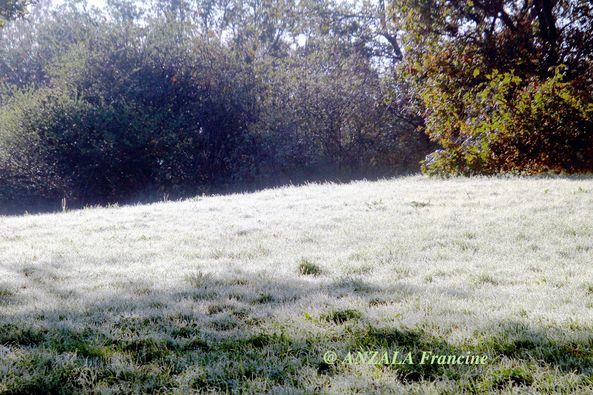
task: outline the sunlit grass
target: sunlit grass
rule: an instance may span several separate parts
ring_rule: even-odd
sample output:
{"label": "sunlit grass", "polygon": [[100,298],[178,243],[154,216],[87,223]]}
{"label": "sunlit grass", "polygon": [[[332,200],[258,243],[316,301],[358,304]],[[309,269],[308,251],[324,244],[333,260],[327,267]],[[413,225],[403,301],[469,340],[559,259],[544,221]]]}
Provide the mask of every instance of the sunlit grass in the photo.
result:
{"label": "sunlit grass", "polygon": [[[498,391],[591,392],[593,386],[593,179],[472,178],[443,180],[409,177],[395,180],[279,188],[250,194],[210,197],[140,206],[89,209],[52,215],[0,217],[0,392],[78,391],[117,392],[152,391],[177,392],[205,391],[256,392],[421,392],[448,393]],[[485,366],[400,365],[396,366],[329,364],[322,359],[328,349],[342,356],[350,352],[375,349],[458,354],[477,353],[490,356]]]}

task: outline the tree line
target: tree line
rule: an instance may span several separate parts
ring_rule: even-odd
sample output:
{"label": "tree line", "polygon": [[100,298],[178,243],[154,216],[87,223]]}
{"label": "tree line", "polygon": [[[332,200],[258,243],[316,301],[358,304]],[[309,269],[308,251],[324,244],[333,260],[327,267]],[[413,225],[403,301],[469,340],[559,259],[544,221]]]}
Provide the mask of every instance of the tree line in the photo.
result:
{"label": "tree line", "polygon": [[5,211],[57,206],[64,196],[74,206],[155,199],[164,194],[175,196],[249,189],[310,180],[390,176],[423,170],[431,175],[563,172],[587,172],[593,170],[593,7],[589,1],[579,0],[406,0],[351,2],[332,0],[153,0],[149,2],[111,0],[100,10],[80,0],[68,0],[58,6],[41,0],[27,7],[27,1],[9,0],[0,9],[0,139],[0,206]]}
{"label": "tree line", "polygon": [[429,139],[415,131],[417,119],[391,97],[393,49],[382,37],[379,24],[362,23],[375,20],[373,10],[354,10],[339,2],[255,1],[155,1],[151,3],[111,0],[105,9],[97,10],[79,1],[69,1],[57,8],[39,1],[25,19],[13,22],[2,30],[0,53],[0,75],[3,81],[0,96],[0,200],[41,206],[65,198],[76,205],[131,201],[168,195],[175,196],[253,188],[316,179],[343,179],[389,175],[414,171],[430,146]]}

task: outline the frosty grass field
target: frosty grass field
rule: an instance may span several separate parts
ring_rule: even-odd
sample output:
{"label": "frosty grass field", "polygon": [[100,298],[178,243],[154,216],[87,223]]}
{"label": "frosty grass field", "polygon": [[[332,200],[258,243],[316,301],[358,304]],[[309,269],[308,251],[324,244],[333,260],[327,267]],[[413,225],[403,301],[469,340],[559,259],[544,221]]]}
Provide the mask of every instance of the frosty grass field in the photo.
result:
{"label": "frosty grass field", "polygon": [[[254,193],[207,197],[146,205],[87,209],[48,215],[0,217],[0,393],[73,392],[123,392],[426,393],[501,392],[590,393],[593,389],[593,178],[483,178],[442,180],[416,176],[391,180],[277,188]],[[414,364],[347,363],[348,352],[413,353]],[[418,364],[422,351],[442,355],[487,355],[486,364]],[[323,360],[329,350],[340,359],[332,364]]]}

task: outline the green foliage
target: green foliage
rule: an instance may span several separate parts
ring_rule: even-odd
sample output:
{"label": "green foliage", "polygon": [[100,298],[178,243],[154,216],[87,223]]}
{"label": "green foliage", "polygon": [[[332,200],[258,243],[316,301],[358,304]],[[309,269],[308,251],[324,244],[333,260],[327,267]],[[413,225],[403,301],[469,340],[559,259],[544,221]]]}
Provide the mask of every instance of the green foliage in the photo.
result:
{"label": "green foliage", "polygon": [[[493,174],[501,171],[506,172],[538,173],[551,171],[560,172],[581,172],[593,169],[593,97],[576,89],[572,83],[563,82],[562,67],[558,67],[554,75],[541,82],[536,79],[524,81],[512,71],[500,73],[496,70],[486,76],[486,80],[462,97],[463,118],[452,114],[447,118],[443,111],[428,116],[437,118],[426,124],[434,124],[443,119],[455,126],[457,133],[454,139],[433,128],[426,129],[432,136],[439,139],[445,150],[435,155],[429,163],[425,162],[426,170],[431,174]],[[425,90],[425,96],[432,94],[438,96],[436,100],[428,99],[434,104],[446,98],[446,94]]]}
{"label": "green foliage", "polygon": [[[124,0],[110,2],[104,13],[85,8],[70,0],[55,10],[38,6],[27,21],[16,21],[4,30],[0,42],[0,202],[3,209],[49,205],[56,208],[65,196],[69,207],[124,202],[224,191],[327,178],[373,177],[417,170],[419,159],[428,152],[428,139],[418,137],[404,107],[388,101],[391,78],[376,62],[391,58],[360,47],[385,48],[376,40],[378,26],[343,21],[340,16],[349,12],[349,8],[330,1],[302,3],[307,19],[293,13],[289,4],[265,4],[268,15],[264,18],[253,3],[198,2],[206,8],[184,1],[164,5],[157,1],[144,10]],[[360,18],[372,21],[371,11],[366,7]],[[200,10],[210,7],[213,14],[204,15]],[[306,32],[308,40],[299,43]]]}
{"label": "green foliage", "polygon": [[279,62],[270,76],[272,80],[266,88],[261,116],[254,127],[263,137],[269,157],[264,160],[267,169],[279,169],[281,175],[298,175],[302,178],[313,175],[337,175],[343,178],[364,175],[392,174],[395,169],[400,172],[417,170],[417,159],[428,152],[429,142],[417,134],[413,125],[406,120],[405,107],[389,103],[389,91],[366,58],[352,53],[344,54],[339,64],[333,64],[332,57],[336,55],[332,46],[304,57]]}
{"label": "green foliage", "polygon": [[593,7],[586,2],[527,2],[520,8],[515,1],[487,2],[459,2],[394,0],[395,19],[405,31],[404,40],[407,56],[400,68],[400,74],[412,85],[418,111],[424,112],[425,132],[442,147],[426,158],[423,169],[430,174],[490,174],[502,172],[536,173],[547,172],[585,172],[593,170],[591,157],[593,137],[592,115],[593,99],[593,70],[590,65],[593,54]]}
{"label": "green foliage", "polygon": [[301,259],[298,266],[300,274],[305,275],[311,275],[315,276],[320,275],[322,271],[320,267],[314,263],[309,261],[305,259]]}
{"label": "green foliage", "polygon": [[5,25],[6,21],[22,16],[25,12],[27,4],[31,1],[23,0],[2,0],[0,3],[0,29]]}
{"label": "green foliage", "polygon": [[[91,51],[87,45],[74,47],[54,62],[49,69],[50,82],[43,88],[14,90],[0,110],[1,125],[0,160],[4,182],[15,184],[4,191],[54,200],[64,196],[82,203],[95,203],[105,201],[120,201],[141,193],[157,194],[165,190],[175,193],[180,191],[197,192],[196,188],[205,185],[211,186],[240,174],[233,166],[247,146],[247,124],[254,97],[250,98],[249,78],[233,60],[215,47],[200,46],[175,48],[184,56],[178,58],[159,55],[164,49],[164,43],[147,41],[135,51],[116,51],[122,42],[107,38]],[[14,201],[15,195],[3,197]]]}
{"label": "green foliage", "polygon": [[353,320],[358,320],[362,317],[362,313],[357,310],[353,309],[347,309],[345,310],[333,310],[323,315],[320,318],[326,321],[335,323],[336,324],[342,324],[348,321]]}

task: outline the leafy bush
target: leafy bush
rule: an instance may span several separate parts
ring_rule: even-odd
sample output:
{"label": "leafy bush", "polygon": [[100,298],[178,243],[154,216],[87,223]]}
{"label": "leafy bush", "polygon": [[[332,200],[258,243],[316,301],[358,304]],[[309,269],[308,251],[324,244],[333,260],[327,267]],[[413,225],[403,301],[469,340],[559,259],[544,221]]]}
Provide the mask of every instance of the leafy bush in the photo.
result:
{"label": "leafy bush", "polygon": [[357,54],[344,54],[338,66],[317,53],[309,56],[280,63],[272,74],[272,83],[266,87],[265,100],[260,116],[253,128],[262,138],[266,146],[264,162],[267,168],[275,172],[276,177],[294,177],[309,178],[313,176],[350,178],[364,176],[378,176],[400,172],[418,171],[418,159],[430,151],[431,145],[426,137],[416,132],[416,128],[407,121],[404,107],[388,104],[389,92],[366,59]]}
{"label": "leafy bush", "polygon": [[[445,150],[437,153],[430,160],[425,162],[425,169],[432,174],[493,174],[501,171],[508,172],[538,173],[551,171],[558,172],[580,172],[593,170],[593,99],[588,92],[581,92],[571,83],[563,82],[562,67],[558,67],[554,75],[540,83],[537,79],[524,80],[512,72],[499,72],[495,70],[486,76],[486,81],[464,95],[462,100],[463,114],[453,113],[447,116],[442,112],[430,115],[454,126],[457,133],[447,134],[430,127],[428,132],[440,141]],[[446,94],[442,97],[431,102],[443,101]],[[439,94],[434,92],[424,94]]]}
{"label": "leafy bush", "polygon": [[[199,5],[184,0],[173,3],[152,0],[150,11],[126,0],[111,0],[103,12],[83,7],[80,1],[68,0],[57,9],[37,5],[27,20],[12,22],[1,31],[0,42],[0,207],[4,212],[12,207],[30,210],[46,204],[58,209],[60,200],[66,196],[69,207],[155,199],[165,195],[174,198],[187,195],[264,187],[284,183],[323,179],[374,177],[415,171],[430,144],[407,119],[406,109],[388,100],[392,86],[388,68],[376,66],[376,55],[363,49],[359,42],[352,42],[349,35],[355,33],[372,48],[382,47],[367,29],[378,27],[347,24],[329,12],[318,27],[302,19],[282,4],[265,4],[267,17],[262,19],[258,11],[217,2],[212,15],[201,15]],[[331,2],[305,5],[312,18],[321,15],[320,10],[347,7]],[[308,37],[306,44],[294,44],[305,32]],[[253,12],[252,18],[244,18],[243,13]]]}
{"label": "leafy bush", "polygon": [[87,204],[122,201],[135,197],[159,194],[165,191],[173,193],[191,193],[247,177],[237,163],[248,168],[250,141],[247,130],[254,102],[249,74],[227,54],[214,46],[182,42],[174,54],[163,55],[165,42],[147,40],[141,45],[126,51],[118,50],[128,38],[107,36],[99,39],[92,50],[89,45],[77,45],[61,56],[48,69],[49,84],[41,88],[12,89],[3,96],[0,112],[0,182],[4,184],[2,200],[15,201],[20,196],[57,202],[64,195],[77,204]]}
{"label": "leafy bush", "polygon": [[412,105],[424,116],[425,131],[441,148],[426,158],[423,169],[431,174],[489,174],[503,172],[537,173],[546,172],[593,172],[591,153],[593,137],[592,114],[593,69],[590,64],[593,54],[593,8],[589,2],[579,1],[559,2],[551,1],[525,2],[520,8],[515,1],[477,2],[394,0],[393,14],[401,29],[406,55],[399,68],[399,73],[411,86]]}

